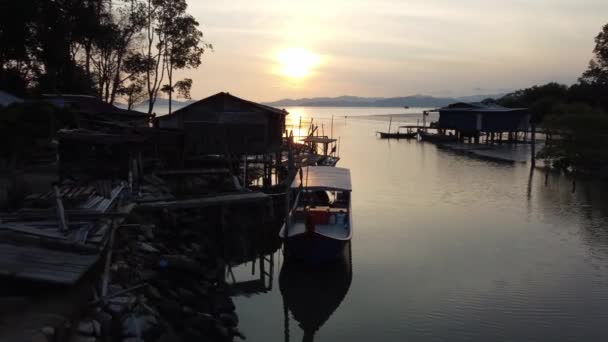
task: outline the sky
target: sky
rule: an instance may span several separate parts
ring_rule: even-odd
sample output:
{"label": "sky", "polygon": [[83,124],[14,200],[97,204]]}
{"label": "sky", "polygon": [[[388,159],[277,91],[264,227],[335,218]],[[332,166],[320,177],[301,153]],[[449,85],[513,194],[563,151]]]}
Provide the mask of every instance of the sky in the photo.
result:
{"label": "sky", "polygon": [[183,71],[180,76],[194,78],[192,97],[198,99],[223,91],[254,101],[270,101],[285,98],[350,95],[377,97],[404,96],[418,94],[441,96],[455,96],[502,93],[552,81],[569,84],[574,83],[585,69],[592,55],[594,38],[608,21],[608,1],[601,0],[322,0],[293,1],[289,0],[236,0],[214,1],[189,0],[189,11],[199,22],[205,41],[213,45],[213,50],[205,53],[202,65],[197,69]]}

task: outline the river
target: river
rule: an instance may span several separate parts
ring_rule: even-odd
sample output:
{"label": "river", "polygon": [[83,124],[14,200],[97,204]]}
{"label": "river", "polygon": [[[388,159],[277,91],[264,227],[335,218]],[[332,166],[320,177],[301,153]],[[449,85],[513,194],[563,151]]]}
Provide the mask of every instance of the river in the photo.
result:
{"label": "river", "polygon": [[[352,172],[354,233],[349,264],[312,273],[300,272],[284,262],[280,249],[273,254],[272,280],[268,289],[255,294],[235,297],[240,329],[250,341],[583,341],[608,341],[608,208],[608,187],[594,182],[579,182],[573,194],[570,179],[555,175],[546,176],[539,170],[531,174],[527,164],[507,164],[481,160],[439,149],[433,144],[414,141],[379,140],[374,131],[387,130],[388,117],[367,117],[376,114],[406,114],[403,108],[287,108],[291,114],[289,120],[298,127],[300,115],[306,124],[311,116],[330,135],[333,115],[333,135],[340,138],[340,167],[350,168]],[[252,275],[252,264],[248,263],[233,268],[234,280],[258,279],[259,271]],[[409,109],[407,115],[393,116],[393,128],[399,121],[412,123],[421,118],[419,109]],[[304,332],[317,319],[318,330]],[[300,308],[288,307],[298,297]]]}

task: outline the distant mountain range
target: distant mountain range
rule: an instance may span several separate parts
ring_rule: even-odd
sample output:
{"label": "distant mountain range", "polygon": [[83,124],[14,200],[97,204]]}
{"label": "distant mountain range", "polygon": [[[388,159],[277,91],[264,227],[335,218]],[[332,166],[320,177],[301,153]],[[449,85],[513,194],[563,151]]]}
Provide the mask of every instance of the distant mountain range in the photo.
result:
{"label": "distant mountain range", "polygon": [[[172,102],[172,106],[184,107],[185,106],[198,101],[193,99],[187,100],[179,100],[173,99]],[[169,99],[165,98],[157,98],[155,102],[155,106],[168,106],[169,104]],[[147,109],[149,101],[147,100],[134,105],[134,107],[146,107]]]}
{"label": "distant mountain range", "polygon": [[303,98],[299,99],[284,99],[272,102],[267,102],[263,104],[276,107],[304,106],[323,107],[401,107],[405,106],[414,107],[433,107],[444,106],[456,102],[478,102],[488,98],[498,99],[505,94],[493,94],[491,95],[476,95],[460,97],[437,97],[422,95],[416,95],[401,97],[382,98],[380,97],[362,97],[350,96],[328,97]]}
{"label": "distant mountain range", "polygon": [[[381,97],[360,97],[354,96],[322,97],[291,99],[284,99],[272,102],[264,102],[265,105],[276,107],[290,107],[299,106],[322,107],[401,107],[405,106],[412,107],[438,107],[457,102],[478,102],[488,98],[498,99],[505,94],[493,94],[487,95],[483,95],[477,95],[457,97],[438,97],[423,95],[414,95],[410,96],[385,98]],[[199,100],[194,99],[189,100],[173,100],[172,104],[173,110],[179,109]],[[154,106],[162,112],[165,107],[168,107],[169,100],[165,98],[157,98]],[[148,105],[148,101],[142,101],[133,107],[139,110],[147,109]]]}

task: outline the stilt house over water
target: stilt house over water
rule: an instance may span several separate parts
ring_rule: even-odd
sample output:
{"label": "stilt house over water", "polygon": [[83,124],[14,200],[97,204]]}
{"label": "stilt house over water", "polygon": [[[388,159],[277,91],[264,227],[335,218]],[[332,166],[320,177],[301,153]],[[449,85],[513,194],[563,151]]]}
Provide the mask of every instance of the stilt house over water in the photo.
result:
{"label": "stilt house over water", "polygon": [[287,111],[267,106],[242,99],[225,92],[222,92],[201,100],[165,116],[158,117],[156,121],[159,128],[183,129],[185,142],[185,154],[195,156],[215,154],[220,155],[259,155],[279,152],[282,144],[282,138],[285,127],[285,118],[288,113]]}
{"label": "stilt house over water", "polygon": [[447,130],[453,130],[455,135],[461,140],[465,137],[473,138],[478,143],[480,135],[484,134],[489,139],[493,140],[494,136],[502,137],[502,133],[508,133],[510,141],[521,132],[528,132],[530,128],[530,115],[527,108],[507,108],[496,104],[474,103],[470,103],[458,102],[433,111],[439,112],[439,120],[434,124],[436,128],[445,132]]}

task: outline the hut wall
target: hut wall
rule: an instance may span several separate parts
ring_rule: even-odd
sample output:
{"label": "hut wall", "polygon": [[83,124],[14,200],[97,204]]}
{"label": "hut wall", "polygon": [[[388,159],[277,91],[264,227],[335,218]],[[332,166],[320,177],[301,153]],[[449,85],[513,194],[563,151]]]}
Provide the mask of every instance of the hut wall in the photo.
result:
{"label": "hut wall", "polygon": [[470,112],[462,111],[464,112],[448,111],[440,111],[439,122],[439,127],[443,128],[460,130],[461,131],[473,131],[478,129],[478,116],[476,112]]}
{"label": "hut wall", "polygon": [[483,113],[482,127],[481,131],[492,132],[502,132],[522,130],[529,128],[529,114],[525,111],[513,111],[511,112],[493,112]]}
{"label": "hut wall", "polygon": [[528,129],[529,123],[529,115],[527,111],[498,111],[494,112],[472,111],[440,111],[439,124],[440,128],[454,129],[462,131],[504,132]]}

